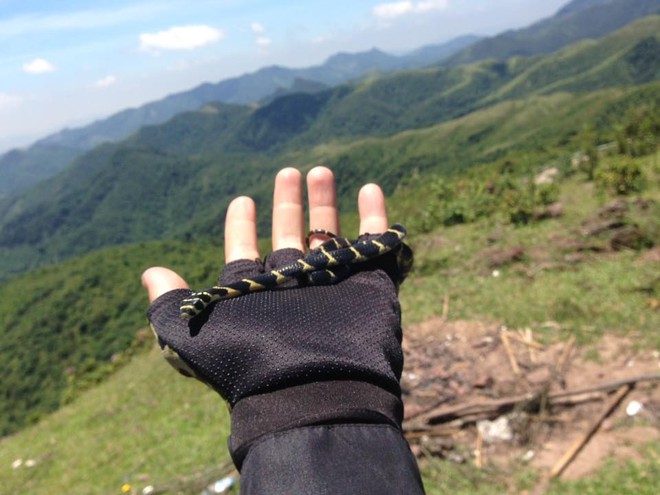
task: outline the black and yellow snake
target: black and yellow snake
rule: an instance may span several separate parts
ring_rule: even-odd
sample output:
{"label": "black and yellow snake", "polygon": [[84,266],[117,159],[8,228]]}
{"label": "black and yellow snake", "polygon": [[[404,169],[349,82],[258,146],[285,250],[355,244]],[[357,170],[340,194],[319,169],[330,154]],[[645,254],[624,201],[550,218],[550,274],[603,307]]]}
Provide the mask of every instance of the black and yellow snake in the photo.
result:
{"label": "black and yellow snake", "polygon": [[[388,230],[374,238],[351,242],[344,238],[330,235],[331,239],[301,258],[282,267],[260,275],[223,286],[218,286],[195,292],[181,302],[180,315],[186,319],[192,318],[203,312],[207,306],[214,302],[224,300],[274,288],[292,279],[307,275],[312,284],[323,283],[331,283],[337,279],[337,272],[329,269],[367,261],[387,253],[400,246],[407,233],[402,225],[394,224]],[[403,259],[404,265],[412,261]]]}

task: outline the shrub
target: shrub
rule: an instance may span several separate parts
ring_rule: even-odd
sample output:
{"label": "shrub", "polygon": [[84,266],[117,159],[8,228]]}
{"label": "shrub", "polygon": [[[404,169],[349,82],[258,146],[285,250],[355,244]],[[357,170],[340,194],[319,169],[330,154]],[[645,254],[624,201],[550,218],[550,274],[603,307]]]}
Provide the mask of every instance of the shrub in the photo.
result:
{"label": "shrub", "polygon": [[636,160],[629,156],[623,156],[606,164],[599,166],[595,173],[594,180],[598,188],[602,191],[618,195],[626,195],[641,192],[645,183],[643,170],[638,160]]}

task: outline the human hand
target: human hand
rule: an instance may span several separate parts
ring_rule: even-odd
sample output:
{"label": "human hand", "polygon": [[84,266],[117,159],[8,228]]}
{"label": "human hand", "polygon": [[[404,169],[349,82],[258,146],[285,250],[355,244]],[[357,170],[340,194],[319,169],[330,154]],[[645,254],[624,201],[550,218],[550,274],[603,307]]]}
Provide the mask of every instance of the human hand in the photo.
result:
{"label": "human hand", "polygon": [[[346,420],[388,424],[399,428],[402,416],[399,381],[403,362],[401,343],[400,309],[397,297],[397,286],[409,266],[402,266],[396,253],[390,252],[361,264],[347,279],[332,285],[289,284],[284,288],[253,293],[222,301],[190,321],[180,317],[179,306],[191,293],[184,279],[168,268],[156,267],[145,271],[142,280],[152,304],[147,315],[167,360],[184,375],[193,376],[213,387],[232,407],[232,452],[237,464],[253,440],[263,434],[297,426]],[[226,265],[218,283],[231,283],[279,268],[300,258],[306,249],[303,198],[301,173],[288,167],[280,172],[275,179],[272,233],[273,253],[261,263],[257,243],[255,204],[250,198],[242,197],[233,200],[227,211],[225,233]],[[307,174],[310,230],[319,229],[339,234],[339,219],[333,173],[325,167],[316,167]],[[359,191],[360,234],[385,232],[388,227],[385,199],[379,186],[370,183]],[[325,235],[313,235],[309,242],[312,249],[325,242]],[[403,245],[401,251],[410,254]]]}
{"label": "human hand", "polygon": [[[275,180],[272,222],[272,250],[293,249],[305,251],[305,230],[302,182],[302,177],[298,169],[286,168],[279,172]],[[261,257],[257,248],[256,209],[253,199],[246,197],[238,197],[231,202],[227,211],[225,226],[225,260],[227,264],[241,260],[253,260]],[[326,167],[317,167],[308,172],[307,179],[310,226],[309,231],[321,229],[340,235],[340,228],[333,172]],[[384,232],[388,227],[385,198],[379,186],[375,184],[368,184],[361,189],[358,198],[358,208],[360,219],[359,234]],[[142,274],[142,283],[147,291],[150,303],[171,290],[189,288],[187,282],[176,272],[164,267],[151,267]],[[312,236],[310,248],[315,248],[323,242],[323,236]]]}

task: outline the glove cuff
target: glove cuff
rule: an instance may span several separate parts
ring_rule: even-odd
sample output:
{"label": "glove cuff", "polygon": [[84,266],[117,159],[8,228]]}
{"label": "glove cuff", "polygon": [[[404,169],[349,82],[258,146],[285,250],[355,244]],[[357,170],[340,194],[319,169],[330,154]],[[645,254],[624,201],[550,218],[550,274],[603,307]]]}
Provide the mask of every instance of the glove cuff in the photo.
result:
{"label": "glove cuff", "polygon": [[263,435],[310,425],[346,423],[364,423],[389,424],[400,430],[403,417],[403,405],[400,398],[385,390],[369,383],[353,381],[326,381],[295,386],[269,393],[250,396],[242,399],[232,408],[231,423],[231,436],[229,440],[229,449],[234,463],[239,470],[253,442]]}

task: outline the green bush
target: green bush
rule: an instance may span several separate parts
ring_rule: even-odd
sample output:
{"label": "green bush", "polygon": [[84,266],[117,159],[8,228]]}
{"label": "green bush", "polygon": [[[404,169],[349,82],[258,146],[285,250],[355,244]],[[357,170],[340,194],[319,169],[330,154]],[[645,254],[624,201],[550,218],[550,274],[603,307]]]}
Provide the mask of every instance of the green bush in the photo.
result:
{"label": "green bush", "polygon": [[640,162],[629,156],[624,156],[599,166],[596,170],[594,180],[598,189],[605,192],[618,195],[626,195],[634,193],[638,193],[643,190],[645,183],[644,174]]}

